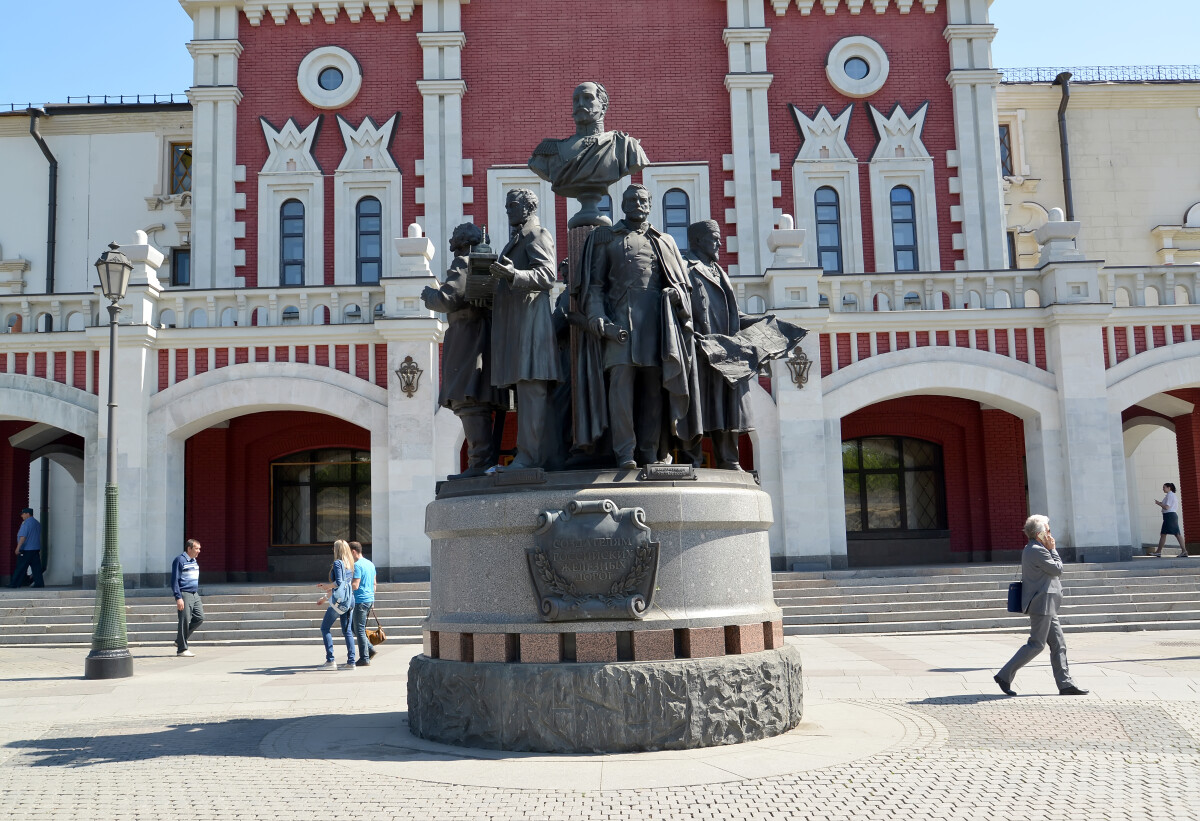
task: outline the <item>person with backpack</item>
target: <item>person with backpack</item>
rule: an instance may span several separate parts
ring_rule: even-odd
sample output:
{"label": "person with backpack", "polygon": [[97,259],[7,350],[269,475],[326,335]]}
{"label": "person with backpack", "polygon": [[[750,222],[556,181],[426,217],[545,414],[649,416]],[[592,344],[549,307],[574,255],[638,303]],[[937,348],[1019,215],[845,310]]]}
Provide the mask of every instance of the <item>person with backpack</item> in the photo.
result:
{"label": "person with backpack", "polygon": [[[355,643],[351,628],[354,600],[352,585],[354,562],[348,543],[339,539],[333,543],[334,560],[329,573],[329,582],[316,585],[327,593],[318,601],[318,605],[328,604],[322,623],[321,630],[326,653],[326,662],[318,669],[329,670],[339,669],[355,670]],[[339,668],[335,661],[331,628],[335,620],[339,620],[341,631],[347,646],[347,662]]]}

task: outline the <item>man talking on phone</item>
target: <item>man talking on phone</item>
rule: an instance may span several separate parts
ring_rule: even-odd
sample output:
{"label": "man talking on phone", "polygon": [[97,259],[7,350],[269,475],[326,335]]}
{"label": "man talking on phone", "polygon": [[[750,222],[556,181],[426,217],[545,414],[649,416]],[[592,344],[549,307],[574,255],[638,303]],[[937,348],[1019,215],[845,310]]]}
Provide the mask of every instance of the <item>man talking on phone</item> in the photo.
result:
{"label": "man talking on phone", "polygon": [[1085,695],[1090,691],[1077,687],[1073,682],[1069,673],[1065,641],[1057,614],[1064,594],[1061,582],[1063,565],[1050,530],[1048,517],[1034,514],[1028,518],[1024,526],[1024,533],[1028,541],[1022,553],[1022,611],[1030,616],[1031,626],[1029,639],[993,678],[1007,696],[1017,695],[1011,686],[1017,671],[1034,658],[1049,644],[1052,670],[1061,695]]}

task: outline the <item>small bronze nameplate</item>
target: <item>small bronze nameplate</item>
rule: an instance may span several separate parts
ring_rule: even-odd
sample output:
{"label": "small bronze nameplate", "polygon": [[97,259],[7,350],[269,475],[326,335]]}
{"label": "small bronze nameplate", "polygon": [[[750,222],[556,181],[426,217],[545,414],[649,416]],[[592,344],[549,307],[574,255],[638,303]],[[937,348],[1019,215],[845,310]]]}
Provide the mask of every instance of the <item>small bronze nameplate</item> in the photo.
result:
{"label": "small bronze nameplate", "polygon": [[508,486],[546,483],[545,472],[542,468],[521,468],[517,469],[499,470],[495,473],[495,486]]}
{"label": "small bronze nameplate", "polygon": [[637,478],[642,481],[693,481],[697,479],[693,465],[671,464],[669,465],[646,465]]}
{"label": "small bronze nameplate", "polygon": [[586,501],[572,500],[565,510],[542,511],[539,515],[539,525],[534,534],[534,546],[526,551],[540,616],[544,621],[554,622],[593,619],[642,619],[649,608],[654,594],[659,556],[659,544],[652,541],[643,508],[619,508],[610,500]]}

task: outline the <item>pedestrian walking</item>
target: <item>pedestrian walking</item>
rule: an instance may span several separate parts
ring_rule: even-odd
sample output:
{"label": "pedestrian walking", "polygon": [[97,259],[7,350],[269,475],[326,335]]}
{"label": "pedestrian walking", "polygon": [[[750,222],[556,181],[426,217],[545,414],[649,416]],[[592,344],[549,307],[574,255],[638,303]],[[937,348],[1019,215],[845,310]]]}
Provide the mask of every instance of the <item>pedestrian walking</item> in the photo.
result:
{"label": "pedestrian walking", "polygon": [[198,586],[199,570],[197,558],[201,550],[201,545],[196,539],[188,539],[185,545],[185,550],[175,558],[172,564],[171,578],[172,590],[176,602],[178,623],[176,640],[177,656],[194,657],[189,645],[190,637],[204,620],[203,606]]}
{"label": "pedestrian walking", "polygon": [[349,544],[354,564],[352,584],[354,592],[355,604],[353,612],[353,632],[356,638],[358,657],[356,666],[369,666],[370,660],[377,652],[366,639],[366,621],[374,605],[376,581],[376,569],[373,563],[364,557],[361,543],[352,540]]}
{"label": "pedestrian walking", "polygon": [[13,588],[20,588],[28,569],[32,569],[34,589],[44,587],[43,569],[41,560],[42,538],[41,524],[33,516],[32,508],[27,507],[20,510],[22,522],[18,529],[15,554],[17,558],[16,567],[8,587]]}
{"label": "pedestrian walking", "polygon": [[[322,621],[321,631],[327,657],[320,669],[332,669],[355,670],[355,641],[351,630],[354,600],[352,585],[354,562],[348,543],[341,539],[333,543],[334,560],[329,572],[329,582],[316,585],[327,593],[318,601],[318,605],[328,605]],[[347,647],[347,662],[339,668],[335,661],[331,628],[335,620],[339,621],[341,631]]]}
{"label": "pedestrian walking", "polygon": [[1030,615],[1030,636],[1027,642],[993,678],[1005,695],[1016,695],[1011,686],[1016,673],[1043,650],[1049,643],[1053,674],[1061,695],[1086,695],[1089,691],[1074,684],[1069,672],[1065,642],[1058,616],[1063,594],[1061,579],[1063,565],[1050,530],[1049,519],[1043,515],[1033,515],[1028,518],[1024,526],[1024,532],[1027,542],[1022,554],[1022,611]]}
{"label": "pedestrian walking", "polygon": [[1190,557],[1181,533],[1179,514],[1179,502],[1176,487],[1173,483],[1165,483],[1163,487],[1164,499],[1153,501],[1162,511],[1163,521],[1160,532],[1160,537],[1157,548],[1150,554],[1155,557],[1160,557],[1168,535],[1174,535],[1180,547],[1179,557]]}

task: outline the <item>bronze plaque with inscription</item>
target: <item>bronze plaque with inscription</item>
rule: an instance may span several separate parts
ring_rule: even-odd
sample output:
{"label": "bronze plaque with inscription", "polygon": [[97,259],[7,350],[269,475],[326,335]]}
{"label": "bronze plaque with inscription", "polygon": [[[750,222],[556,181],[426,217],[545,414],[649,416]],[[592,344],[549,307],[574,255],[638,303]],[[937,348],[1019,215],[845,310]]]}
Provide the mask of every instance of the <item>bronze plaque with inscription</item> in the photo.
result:
{"label": "bronze plaque with inscription", "polygon": [[539,525],[534,534],[534,546],[526,552],[541,618],[546,621],[570,621],[592,619],[642,619],[652,602],[659,559],[659,544],[652,541],[642,508],[618,508],[611,500],[569,502],[566,510],[543,511],[539,516]]}

